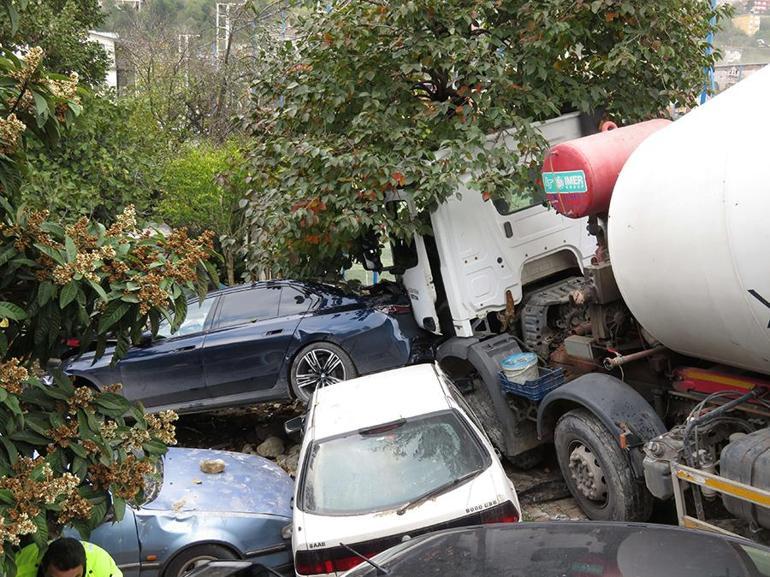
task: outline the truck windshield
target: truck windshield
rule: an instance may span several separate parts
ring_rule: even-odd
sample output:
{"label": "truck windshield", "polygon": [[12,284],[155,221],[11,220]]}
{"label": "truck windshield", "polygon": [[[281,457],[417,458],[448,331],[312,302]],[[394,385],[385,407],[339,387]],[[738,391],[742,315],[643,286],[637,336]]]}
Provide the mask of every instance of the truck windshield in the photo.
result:
{"label": "truck windshield", "polygon": [[491,461],[479,441],[454,411],[446,411],[399,422],[391,425],[319,441],[311,447],[309,460],[302,480],[301,507],[307,513],[323,515],[344,515],[369,513],[399,507],[441,486],[472,472],[485,469]]}

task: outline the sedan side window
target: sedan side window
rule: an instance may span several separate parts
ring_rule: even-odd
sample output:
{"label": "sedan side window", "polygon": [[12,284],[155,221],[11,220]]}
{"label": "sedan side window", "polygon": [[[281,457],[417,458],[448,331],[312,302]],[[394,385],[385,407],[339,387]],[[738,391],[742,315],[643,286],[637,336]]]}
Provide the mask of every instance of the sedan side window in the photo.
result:
{"label": "sedan side window", "polygon": [[284,317],[306,313],[311,303],[311,298],[292,287],[283,287],[280,304],[279,316]]}
{"label": "sedan side window", "polygon": [[281,293],[281,286],[259,288],[243,290],[223,295],[223,302],[220,313],[214,328],[219,329],[277,317]]}
{"label": "sedan side window", "polygon": [[175,333],[171,333],[170,324],[165,320],[160,324],[158,332],[158,337],[167,338],[193,334],[202,331],[209,312],[216,299],[214,298],[207,298],[201,303],[196,299],[187,303],[188,308],[186,318]]}

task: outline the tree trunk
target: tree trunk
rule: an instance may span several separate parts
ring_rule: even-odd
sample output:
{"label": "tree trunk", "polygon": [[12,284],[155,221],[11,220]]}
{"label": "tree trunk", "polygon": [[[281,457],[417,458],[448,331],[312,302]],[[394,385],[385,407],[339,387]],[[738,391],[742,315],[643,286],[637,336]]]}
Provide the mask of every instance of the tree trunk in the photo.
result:
{"label": "tree trunk", "polygon": [[225,251],[227,282],[229,286],[234,286],[235,284],[234,257],[233,250],[231,249]]}

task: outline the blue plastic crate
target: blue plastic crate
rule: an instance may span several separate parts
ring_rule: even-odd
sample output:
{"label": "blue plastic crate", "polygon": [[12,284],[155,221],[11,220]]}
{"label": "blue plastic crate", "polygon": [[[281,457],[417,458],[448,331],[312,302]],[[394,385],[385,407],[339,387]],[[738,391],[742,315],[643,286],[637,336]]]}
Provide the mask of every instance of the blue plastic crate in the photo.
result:
{"label": "blue plastic crate", "polygon": [[562,368],[551,369],[539,367],[540,376],[534,380],[527,381],[523,384],[514,383],[508,380],[502,371],[499,372],[499,379],[502,390],[507,393],[526,398],[533,401],[540,401],[546,394],[564,384],[565,380],[565,374]]}

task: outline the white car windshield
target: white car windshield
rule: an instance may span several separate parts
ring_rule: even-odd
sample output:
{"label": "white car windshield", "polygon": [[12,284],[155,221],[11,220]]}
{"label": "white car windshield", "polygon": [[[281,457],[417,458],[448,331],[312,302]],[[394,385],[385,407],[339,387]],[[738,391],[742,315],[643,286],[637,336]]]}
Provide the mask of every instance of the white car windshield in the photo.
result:
{"label": "white car windshield", "polygon": [[316,442],[310,449],[310,457],[303,473],[301,508],[308,513],[326,515],[364,514],[403,506],[433,490],[487,467],[491,461],[479,441],[455,411],[444,411]]}

